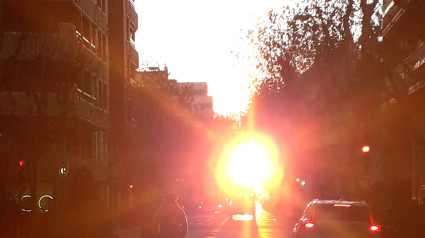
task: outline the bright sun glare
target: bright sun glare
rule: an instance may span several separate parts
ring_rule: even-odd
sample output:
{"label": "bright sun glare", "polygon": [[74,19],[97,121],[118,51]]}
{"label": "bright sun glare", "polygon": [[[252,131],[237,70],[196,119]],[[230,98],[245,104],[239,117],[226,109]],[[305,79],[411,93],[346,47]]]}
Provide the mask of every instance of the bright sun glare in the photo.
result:
{"label": "bright sun glare", "polygon": [[249,142],[245,144],[242,144],[234,150],[233,154],[228,165],[227,170],[232,179],[233,179],[234,183],[256,188],[260,187],[265,180],[271,176],[271,167],[268,153],[266,149],[261,145],[257,143],[253,142]]}
{"label": "bright sun glare", "polygon": [[216,179],[221,188],[227,193],[237,193],[246,191],[247,189],[251,191],[253,190],[258,193],[262,193],[271,188],[276,187],[281,180],[283,175],[283,170],[278,160],[278,150],[272,140],[261,134],[257,133],[245,133],[240,135],[229,143],[224,149],[217,165],[216,170]]}

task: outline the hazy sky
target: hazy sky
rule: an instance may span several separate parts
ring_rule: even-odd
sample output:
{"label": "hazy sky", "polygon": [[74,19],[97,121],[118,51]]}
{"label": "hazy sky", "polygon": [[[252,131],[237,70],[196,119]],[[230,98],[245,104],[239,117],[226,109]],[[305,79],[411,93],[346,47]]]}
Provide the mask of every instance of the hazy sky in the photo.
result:
{"label": "hazy sky", "polygon": [[199,0],[136,0],[136,6],[139,17],[139,27],[136,37],[136,45],[141,59],[140,62],[142,66],[162,66],[167,65],[170,73],[170,78],[182,82],[208,82],[210,96],[213,96],[214,111],[221,114],[237,113],[247,107],[249,91],[247,88],[249,84],[248,74],[249,70],[247,63],[237,59],[234,52],[246,52],[246,45],[243,30],[255,25],[257,17],[265,15],[272,8],[281,7],[283,3],[293,2],[289,0],[217,0],[213,1]]}

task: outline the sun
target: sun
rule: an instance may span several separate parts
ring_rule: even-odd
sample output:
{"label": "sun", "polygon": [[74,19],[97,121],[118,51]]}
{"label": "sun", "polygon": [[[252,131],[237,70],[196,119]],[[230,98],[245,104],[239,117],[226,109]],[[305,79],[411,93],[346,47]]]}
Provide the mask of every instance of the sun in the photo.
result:
{"label": "sun", "polygon": [[227,167],[227,171],[235,184],[239,184],[244,186],[257,188],[262,185],[265,180],[270,177],[272,173],[270,160],[269,155],[265,147],[255,142],[249,142],[242,144],[234,150],[234,151]]}
{"label": "sun", "polygon": [[249,132],[251,133],[243,133],[236,138],[229,142],[223,151],[216,168],[216,179],[221,189],[227,193],[236,193],[248,191],[254,191],[258,193],[263,193],[267,190],[276,186],[281,181],[283,174],[283,170],[278,159],[278,150],[273,141],[268,138],[264,135],[259,133]]}

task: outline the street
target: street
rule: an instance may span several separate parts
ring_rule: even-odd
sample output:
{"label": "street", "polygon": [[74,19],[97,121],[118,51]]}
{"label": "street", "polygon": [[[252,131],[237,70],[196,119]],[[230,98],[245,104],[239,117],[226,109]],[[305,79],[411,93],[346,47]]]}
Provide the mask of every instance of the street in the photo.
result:
{"label": "street", "polygon": [[226,213],[215,213],[193,216],[188,215],[189,229],[188,238],[212,237],[223,238],[236,238],[240,237],[247,238],[261,237],[261,238],[284,237],[290,237],[291,225],[290,223],[281,221],[272,214],[262,209],[260,205],[257,204],[257,217],[256,221],[249,220],[247,221],[231,219]]}
{"label": "street", "polygon": [[168,237],[183,233],[189,238],[261,238],[334,236],[339,237],[425,238],[425,0],[345,0],[237,1],[39,0],[0,0],[0,170],[0,238],[139,238]]}

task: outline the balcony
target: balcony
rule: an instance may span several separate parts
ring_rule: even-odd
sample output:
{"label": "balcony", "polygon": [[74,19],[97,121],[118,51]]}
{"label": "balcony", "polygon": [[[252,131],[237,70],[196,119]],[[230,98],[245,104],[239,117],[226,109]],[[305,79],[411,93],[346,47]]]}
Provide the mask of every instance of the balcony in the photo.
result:
{"label": "balcony", "polygon": [[135,48],[135,44],[133,40],[129,39],[127,42],[127,52],[129,64],[133,64],[137,66],[140,64],[138,64],[139,60],[139,56],[137,50]]}
{"label": "balcony", "polygon": [[106,31],[108,24],[108,18],[106,13],[97,5],[95,1],[74,1],[76,0],[72,1],[94,22],[95,22],[97,27],[101,28],[104,31]]}
{"label": "balcony", "polygon": [[126,13],[129,18],[131,21],[131,22],[135,24],[137,30],[138,28],[138,15],[135,9],[134,1],[132,0],[127,0],[126,9]]}
{"label": "balcony", "polygon": [[[75,118],[100,127],[106,127],[108,123],[108,115],[107,111],[99,107],[96,101],[97,91],[89,95],[78,89],[77,84],[71,82],[77,82],[83,68],[96,73],[107,82],[108,68],[96,55],[93,51],[93,47],[76,35],[75,26],[68,24],[59,25],[59,30],[56,34],[46,33],[29,33],[3,32],[0,48],[0,65],[4,70],[0,70],[0,77],[9,77],[9,83],[6,89],[0,93],[0,115],[12,116],[13,115],[25,115],[37,108],[34,101],[25,91],[38,81],[44,80],[43,85],[59,85],[58,80],[70,80],[67,85],[71,86],[68,96],[68,100],[69,108],[68,115]],[[46,116],[52,117],[59,116],[62,111],[60,107],[61,103],[58,99],[59,88],[49,87],[47,95],[46,112]],[[36,70],[41,67],[45,69],[44,71]],[[40,88],[33,88],[29,90],[40,90]],[[23,81],[22,78],[28,78]]]}
{"label": "balcony", "polygon": [[382,33],[384,37],[399,20],[405,11],[405,10],[397,5],[393,4],[395,3],[391,1],[391,2],[384,10],[383,24],[383,28]]}
{"label": "balcony", "polygon": [[135,4],[134,0],[128,0],[130,4],[133,8],[135,8]]}

